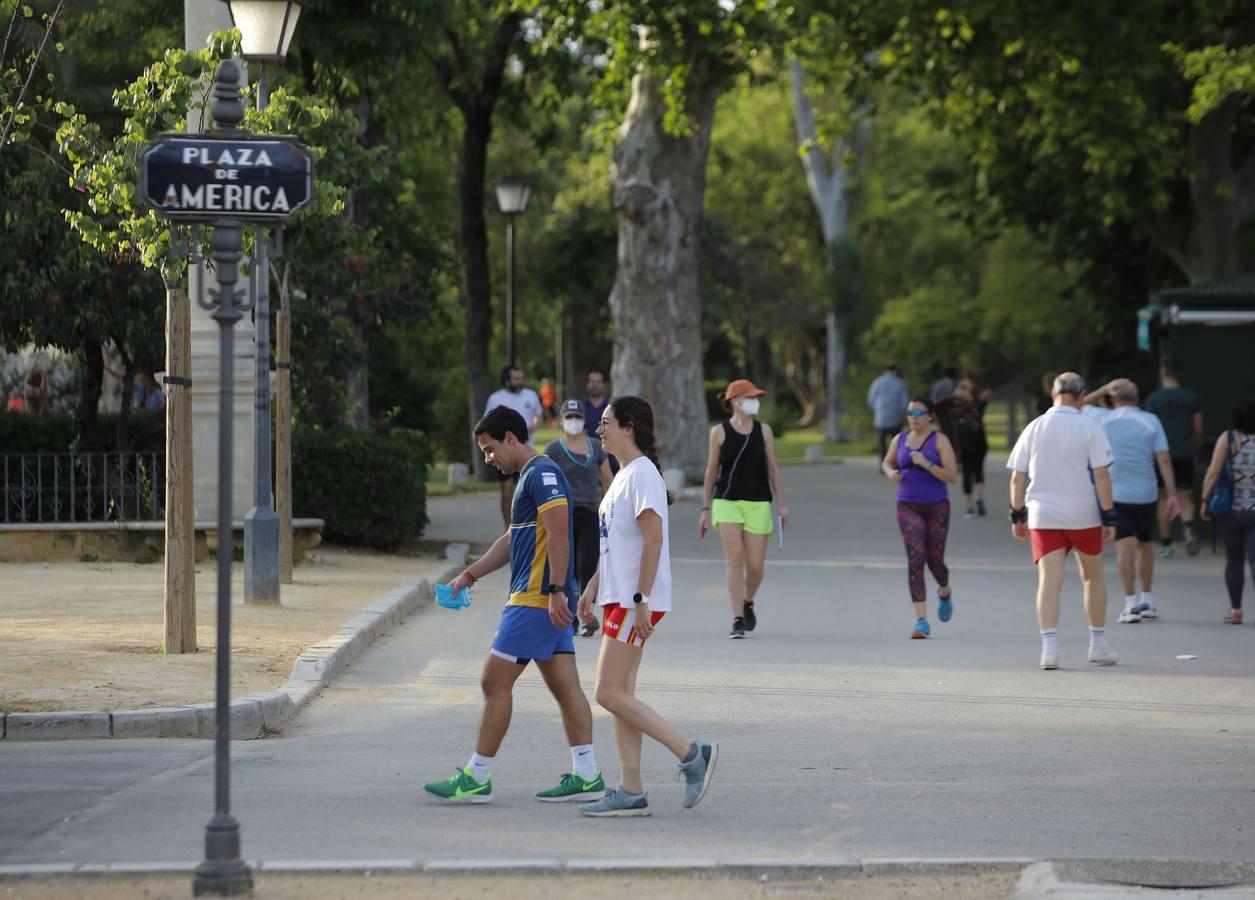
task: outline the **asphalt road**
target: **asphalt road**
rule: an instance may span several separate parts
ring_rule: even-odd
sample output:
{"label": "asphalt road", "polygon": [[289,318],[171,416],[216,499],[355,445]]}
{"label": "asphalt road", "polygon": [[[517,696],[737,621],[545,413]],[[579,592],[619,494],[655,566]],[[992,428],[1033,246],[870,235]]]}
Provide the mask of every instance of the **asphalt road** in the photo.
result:
{"label": "asphalt road", "polygon": [[[717,538],[697,539],[695,500],[673,507],[672,546],[677,606],[648,648],[637,692],[689,735],[721,742],[717,779],[700,808],[683,811],[672,758],[647,740],[643,767],[654,810],[652,819],[588,820],[571,805],[539,804],[530,798],[570,767],[557,710],[535,671],[524,674],[516,691],[515,719],[494,771],[493,805],[440,807],[418,788],[466,763],[479,715],[478,675],[503,600],[504,575],[482,580],[469,610],[427,609],[387,636],[277,738],[234,744],[233,795],[247,858],[275,860],[366,859],[896,857],[1094,857],[1241,860],[1255,858],[1255,627],[1223,626],[1221,556],[1160,562],[1156,595],[1163,619],[1137,625],[1113,624],[1120,593],[1112,569],[1109,634],[1122,659],[1115,669],[1089,668],[1078,578],[1070,576],[1063,604],[1060,671],[1039,671],[1032,563],[1005,523],[1005,478],[994,475],[990,518],[952,523],[951,554],[956,614],[927,641],[909,641],[912,620],[891,492],[868,461],[785,469],[793,516],[783,551],[772,546],[756,632],[746,641],[730,641]],[[212,800],[212,745],[201,741],[0,742],[0,863],[199,860]],[[434,499],[429,536],[489,541],[500,525],[494,496]],[[609,719],[594,709],[598,759],[612,783],[618,770]],[[578,661],[589,692],[598,641],[579,640]]]}

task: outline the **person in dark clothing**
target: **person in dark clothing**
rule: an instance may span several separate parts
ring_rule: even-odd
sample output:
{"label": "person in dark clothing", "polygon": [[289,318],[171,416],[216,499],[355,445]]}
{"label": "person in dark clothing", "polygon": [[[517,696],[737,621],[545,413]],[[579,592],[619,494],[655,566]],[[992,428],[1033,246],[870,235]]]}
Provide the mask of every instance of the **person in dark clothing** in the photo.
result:
{"label": "person in dark clothing", "polygon": [[[598,520],[598,506],[612,479],[608,458],[600,440],[587,434],[584,416],[585,404],[578,400],[570,398],[561,405],[562,436],[545,447],[544,454],[557,463],[570,484],[577,580],[582,593],[597,572],[600,540]],[[598,626],[595,621],[584,625],[583,636],[590,637],[597,633]],[[578,597],[568,597],[574,615]]]}
{"label": "person in dark clothing", "polygon": [[987,511],[984,500],[984,465],[988,450],[988,441],[984,418],[990,399],[990,391],[979,388],[979,383],[969,375],[960,380],[952,397],[941,403],[950,404],[949,417],[954,423],[966,508],[963,518],[970,519],[976,515],[985,516]]}
{"label": "person in dark clothing", "polygon": [[[1172,362],[1164,361],[1160,370],[1161,387],[1146,398],[1145,410],[1159,417],[1168,440],[1170,457],[1177,491],[1187,553],[1191,556],[1197,555],[1201,547],[1194,529],[1195,505],[1194,498],[1195,460],[1201,456],[1204,425],[1198,394],[1180,383],[1179,372]],[[1166,558],[1173,556],[1172,517],[1168,511],[1168,492],[1160,477],[1158,524],[1162,545],[1160,556]]]}
{"label": "person in dark clothing", "polygon": [[1214,513],[1223,535],[1226,559],[1225,580],[1231,606],[1223,618],[1226,624],[1242,624],[1242,596],[1244,588],[1244,563],[1250,567],[1253,582],[1255,582],[1255,397],[1234,404],[1232,411],[1232,428],[1218,436],[1203,484],[1201,514],[1205,520],[1214,516],[1206,500],[1227,465],[1229,473],[1232,495],[1231,509],[1225,514]]}
{"label": "person in dark clothing", "polygon": [[780,473],[774,454],[774,437],[771,427],[757,420],[760,398],[766,394],[747,379],[737,379],[718,398],[733,415],[710,431],[708,460],[704,482],[704,501],[699,520],[699,536],[703,537],[711,525],[719,532],[727,567],[727,587],[734,617],[730,638],[741,639],[756,627],[755,597],[764,577],[764,565],[768,540],[774,529],[771,505],[774,496],[782,526],[788,521],[789,511],[782,499]]}

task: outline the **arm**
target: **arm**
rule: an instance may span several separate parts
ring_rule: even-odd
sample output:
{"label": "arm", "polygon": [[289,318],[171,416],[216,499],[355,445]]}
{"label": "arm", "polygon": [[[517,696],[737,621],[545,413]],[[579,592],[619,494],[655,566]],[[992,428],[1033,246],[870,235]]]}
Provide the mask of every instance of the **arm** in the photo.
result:
{"label": "arm", "polygon": [[[568,523],[569,508],[565,502],[560,502],[540,512],[540,521],[548,537],[548,552],[547,556],[551,582],[563,586],[570,561],[570,545]],[[572,621],[564,590],[557,590],[549,594],[549,616],[556,628],[570,627]]]}
{"label": "arm", "polygon": [[722,426],[716,425],[711,428],[708,444],[708,459],[704,475],[702,512],[699,517],[699,538],[702,538],[708,529],[715,481],[717,473],[720,450],[724,439],[724,432]]}
{"label": "arm", "polygon": [[602,460],[599,467],[601,496],[603,496],[608,489],[613,479],[613,475],[609,463],[608,458]]}
{"label": "arm", "polygon": [[1203,430],[1204,425],[1202,412],[1195,412],[1193,416],[1194,448],[1194,456],[1196,459],[1202,456],[1204,435]]}
{"label": "arm", "polygon": [[476,581],[507,564],[509,560],[510,550],[510,533],[508,531],[495,541],[489,550],[473,563],[467,566],[465,570],[450,583],[455,591],[472,586]]}
{"label": "arm", "polygon": [[[1093,469],[1093,478],[1099,501],[1100,508],[1105,514],[1114,508],[1113,493],[1110,472],[1107,466]],[[1103,543],[1108,543],[1115,539],[1115,527],[1108,525],[1103,525],[1102,530]]]}
{"label": "arm", "polygon": [[1211,520],[1211,514],[1207,502],[1207,498],[1215,485],[1228,456],[1228,430],[1219,436],[1214,446],[1211,459],[1203,481],[1200,508],[1200,515],[1206,520]]}
{"label": "arm", "polygon": [[591,608],[595,604],[599,589],[599,569],[589,581],[581,595],[577,608],[577,617],[584,623],[592,625],[596,620]]}
{"label": "arm", "polygon": [[[663,530],[661,517],[652,508],[646,508],[637,517],[637,523],[641,533],[643,542],[639,568],[637,591],[647,597],[653,586],[657,573],[663,545]],[[652,616],[647,601],[636,605],[635,628],[642,637],[647,639],[653,632]]]}
{"label": "arm", "polygon": [[950,484],[956,483],[958,476],[956,454],[947,436],[938,432],[937,441],[938,452],[941,459],[940,466],[934,465],[921,451],[912,451],[911,456],[913,463],[938,479]]}
{"label": "arm", "polygon": [[[1016,470],[1012,472],[1010,483],[1010,491],[1009,502],[1012,510],[1021,510],[1025,508],[1028,479],[1027,473]],[[1013,537],[1026,542],[1029,538],[1028,527],[1026,522],[1013,522],[1012,527]]]}
{"label": "arm", "polygon": [[783,493],[779,466],[774,451],[774,435],[770,426],[763,424],[763,429],[769,476],[773,492],[776,500],[778,514],[781,519],[782,526],[787,524],[790,515],[789,510],[783,499]]}
{"label": "arm", "polygon": [[898,451],[898,442],[900,435],[895,435],[891,440],[881,466],[882,471],[889,480],[896,483],[901,481],[901,474],[897,467],[896,463]]}
{"label": "arm", "polygon": [[1166,511],[1169,519],[1174,518],[1180,511],[1177,489],[1170,456],[1168,451],[1156,451],[1154,454],[1156,465],[1165,486],[1166,502]]}
{"label": "arm", "polygon": [[1101,406],[1103,402],[1103,398],[1110,392],[1119,379],[1116,379],[1096,389],[1085,396],[1084,401],[1085,405],[1096,405]]}

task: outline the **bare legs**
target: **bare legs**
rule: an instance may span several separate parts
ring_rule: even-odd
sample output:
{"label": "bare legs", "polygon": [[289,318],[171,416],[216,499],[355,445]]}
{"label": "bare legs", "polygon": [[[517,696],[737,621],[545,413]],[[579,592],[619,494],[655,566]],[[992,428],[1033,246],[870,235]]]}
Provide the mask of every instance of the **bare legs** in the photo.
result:
{"label": "bare legs", "polygon": [[[481,676],[481,686],[484,696],[484,705],[475,749],[480,756],[495,757],[508,729],[512,714],[512,687],[526,667],[489,654]],[[559,705],[569,745],[592,744],[592,722],[590,706],[579,683],[574,654],[557,654],[551,660],[536,662],[543,678]]]}
{"label": "bare legs", "polygon": [[1148,542],[1139,542],[1135,536],[1119,539],[1116,545],[1118,565],[1125,597],[1134,596],[1139,579],[1144,593],[1150,593],[1152,589],[1154,558],[1152,545]]}
{"label": "bare legs", "polygon": [[718,530],[725,557],[727,588],[734,618],[744,616],[744,603],[753,601],[765,575],[765,560],[769,535],[747,533],[740,524],[719,523]]}
{"label": "bare legs", "polygon": [[[1037,597],[1037,610],[1041,630],[1056,629],[1059,617],[1060,594],[1065,570],[1066,550],[1060,549],[1051,552],[1042,557],[1038,564],[1039,583]],[[1084,603],[1090,626],[1094,628],[1102,628],[1105,624],[1107,597],[1101,555],[1089,555],[1077,552],[1077,559],[1083,583]]]}

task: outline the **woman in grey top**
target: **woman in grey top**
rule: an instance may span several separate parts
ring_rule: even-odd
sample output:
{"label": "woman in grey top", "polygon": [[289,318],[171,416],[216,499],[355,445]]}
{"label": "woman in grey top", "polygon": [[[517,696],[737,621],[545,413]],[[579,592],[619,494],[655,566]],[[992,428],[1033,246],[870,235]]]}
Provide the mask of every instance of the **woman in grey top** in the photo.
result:
{"label": "woman in grey top", "polygon": [[[545,446],[545,454],[559,465],[570,485],[575,553],[576,573],[581,593],[597,571],[600,548],[598,510],[603,494],[613,478],[606,453],[599,439],[588,435],[585,430],[584,404],[580,400],[568,399],[561,406],[563,436]],[[595,621],[584,626],[583,636],[590,637],[597,633],[599,626]],[[579,597],[569,597],[568,601],[573,604]],[[575,629],[580,627],[576,618]]]}

